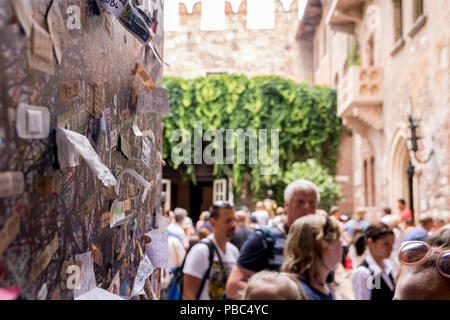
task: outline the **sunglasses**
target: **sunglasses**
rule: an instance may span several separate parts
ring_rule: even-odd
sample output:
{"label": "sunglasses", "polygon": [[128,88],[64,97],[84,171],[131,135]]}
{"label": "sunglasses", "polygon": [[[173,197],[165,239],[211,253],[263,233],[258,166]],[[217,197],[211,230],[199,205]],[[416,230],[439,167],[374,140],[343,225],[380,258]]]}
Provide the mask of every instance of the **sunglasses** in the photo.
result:
{"label": "sunglasses", "polygon": [[450,250],[445,250],[438,248],[433,248],[428,244],[424,242],[418,241],[412,241],[403,245],[400,249],[398,253],[398,258],[401,264],[413,266],[416,265],[421,265],[427,262],[436,251],[438,254],[436,261],[436,267],[439,273],[446,278],[450,278]]}

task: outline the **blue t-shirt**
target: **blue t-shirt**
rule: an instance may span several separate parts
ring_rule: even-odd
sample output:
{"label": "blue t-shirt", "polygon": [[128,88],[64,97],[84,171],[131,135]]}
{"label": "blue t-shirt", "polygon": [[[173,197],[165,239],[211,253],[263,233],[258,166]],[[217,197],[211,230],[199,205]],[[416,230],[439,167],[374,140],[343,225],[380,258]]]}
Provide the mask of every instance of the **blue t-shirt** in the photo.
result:
{"label": "blue t-shirt", "polygon": [[370,222],[366,220],[362,220],[358,221],[354,220],[349,220],[344,226],[344,230],[350,233],[351,236],[355,235],[354,234],[355,228],[357,225],[364,233],[369,226],[370,226]]}
{"label": "blue t-shirt", "polygon": [[416,227],[409,232],[405,234],[402,240],[403,242],[408,241],[425,241],[428,236],[428,231],[420,227]]}
{"label": "blue t-shirt", "polygon": [[330,294],[327,295],[319,291],[300,279],[298,279],[298,280],[302,287],[304,291],[310,300],[335,300],[335,296],[331,292],[329,288],[325,283],[326,288],[330,291]]}
{"label": "blue t-shirt", "polygon": [[253,231],[249,236],[242,246],[238,260],[237,265],[243,268],[256,272],[264,270],[280,271],[282,265],[284,261],[283,252],[286,238],[283,232],[277,227],[271,227],[270,230],[276,240],[271,253],[268,248],[262,232],[258,231]]}

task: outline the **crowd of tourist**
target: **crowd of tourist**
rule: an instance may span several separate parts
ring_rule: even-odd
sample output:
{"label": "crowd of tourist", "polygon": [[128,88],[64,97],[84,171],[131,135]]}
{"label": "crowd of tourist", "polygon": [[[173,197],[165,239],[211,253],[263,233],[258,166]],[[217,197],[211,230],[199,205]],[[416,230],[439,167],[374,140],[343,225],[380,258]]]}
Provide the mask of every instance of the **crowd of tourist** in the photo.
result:
{"label": "crowd of tourist", "polygon": [[209,210],[201,213],[198,222],[194,225],[185,209],[177,208],[169,212],[171,223],[168,228],[169,240],[169,269],[163,282],[163,292],[169,288],[174,270],[181,266],[183,284],[180,298],[188,300],[216,300],[221,299],[244,300],[269,300],[276,299],[299,300],[336,300],[336,268],[341,267],[349,272],[354,299],[359,300],[426,299],[450,299],[450,226],[448,218],[436,218],[424,212],[417,220],[418,224],[414,226],[413,215],[402,198],[398,202],[399,215],[393,215],[390,208],[385,208],[379,213],[373,213],[368,217],[365,208],[359,208],[351,215],[344,214],[336,205],[327,212],[318,209],[320,202],[320,194],[313,182],[306,180],[295,180],[287,186],[284,193],[284,206],[279,207],[269,193],[269,198],[256,204],[252,212],[246,207],[236,210],[232,203],[225,201],[216,201]]}

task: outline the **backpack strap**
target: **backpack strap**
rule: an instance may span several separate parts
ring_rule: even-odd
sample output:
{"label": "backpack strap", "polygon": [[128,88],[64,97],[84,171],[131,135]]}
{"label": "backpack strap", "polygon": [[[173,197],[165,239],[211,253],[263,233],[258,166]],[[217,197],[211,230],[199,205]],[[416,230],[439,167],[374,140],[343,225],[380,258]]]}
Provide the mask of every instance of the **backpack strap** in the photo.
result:
{"label": "backpack strap", "polygon": [[373,278],[374,275],[374,272],[372,268],[369,268],[369,265],[367,261],[365,260],[359,265],[362,267],[364,267],[368,269],[370,273],[370,274]]}
{"label": "backpack strap", "polygon": [[[218,249],[216,249],[214,244],[211,240],[207,239],[207,241],[201,241],[200,243],[206,244],[208,246],[209,252],[209,266],[202,279],[202,280],[196,299],[199,300],[205,284],[207,279],[209,278],[210,271],[212,266],[214,255],[214,251]],[[219,254],[218,253],[219,260],[221,263],[221,259]]]}
{"label": "backpack strap", "polygon": [[275,244],[276,240],[276,239],[270,228],[259,228],[254,231],[261,232],[263,236],[263,244],[265,248],[269,250],[270,254],[270,256],[273,256],[273,250],[272,250]]}

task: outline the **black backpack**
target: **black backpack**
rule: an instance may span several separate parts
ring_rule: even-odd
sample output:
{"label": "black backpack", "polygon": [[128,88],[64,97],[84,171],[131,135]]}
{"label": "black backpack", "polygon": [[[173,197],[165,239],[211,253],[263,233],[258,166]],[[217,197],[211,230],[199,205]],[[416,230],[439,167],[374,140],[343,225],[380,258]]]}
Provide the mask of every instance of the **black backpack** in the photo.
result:
{"label": "black backpack", "polygon": [[170,283],[167,298],[167,300],[182,300],[183,286],[183,271],[186,259],[188,254],[192,248],[199,244],[207,244],[209,251],[209,266],[203,277],[199,290],[197,294],[196,300],[199,300],[202,291],[206,281],[208,279],[212,265],[214,256],[214,251],[216,251],[222,268],[223,270],[223,264],[221,260],[220,255],[217,251],[217,249],[212,241],[208,239],[205,241],[201,241],[190,248],[187,252],[182,264],[175,268],[173,272],[173,277]]}

